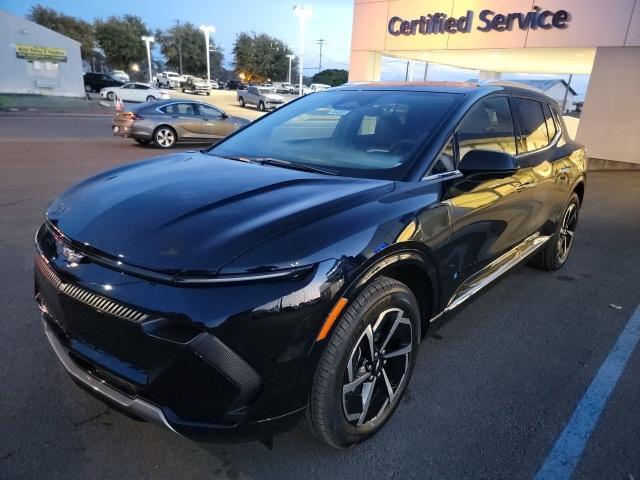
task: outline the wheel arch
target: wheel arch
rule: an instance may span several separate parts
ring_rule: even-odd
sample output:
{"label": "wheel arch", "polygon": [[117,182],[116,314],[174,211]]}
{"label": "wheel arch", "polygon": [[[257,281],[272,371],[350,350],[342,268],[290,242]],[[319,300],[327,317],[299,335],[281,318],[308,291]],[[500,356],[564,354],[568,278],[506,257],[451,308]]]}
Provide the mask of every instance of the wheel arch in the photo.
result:
{"label": "wheel arch", "polygon": [[580,206],[582,206],[585,192],[585,185],[584,178],[581,177],[577,182],[573,185],[572,192],[577,194],[580,202]]}
{"label": "wheel arch", "polygon": [[421,321],[421,331],[422,335],[426,334],[431,319],[437,314],[440,298],[440,290],[438,270],[432,253],[425,251],[424,247],[412,242],[406,242],[406,244],[398,245],[394,249],[379,257],[375,257],[366,263],[346,287],[341,297],[352,300],[374,279],[380,276],[392,278],[405,284],[414,293],[420,309]]}

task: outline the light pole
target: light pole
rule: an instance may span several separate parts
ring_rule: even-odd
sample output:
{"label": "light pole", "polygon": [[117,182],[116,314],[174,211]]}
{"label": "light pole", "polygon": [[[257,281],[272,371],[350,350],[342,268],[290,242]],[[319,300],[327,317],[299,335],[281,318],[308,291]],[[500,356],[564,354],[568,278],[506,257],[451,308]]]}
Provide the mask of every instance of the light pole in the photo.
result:
{"label": "light pole", "polygon": [[210,86],[210,54],[209,50],[210,34],[215,33],[215,26],[210,26],[202,25],[198,28],[205,34],[206,57],[207,71],[207,81]]}
{"label": "light pole", "polygon": [[288,78],[288,82],[290,85],[291,81],[292,65],[292,60],[295,59],[295,55],[291,54],[288,54],[287,57],[289,59]]}
{"label": "light pole", "polygon": [[147,55],[148,59],[149,79],[149,83],[153,83],[151,58],[150,45],[151,42],[155,42],[155,38],[152,36],[142,36],[141,38],[146,44]]}
{"label": "light pole", "polygon": [[299,39],[300,41],[298,59],[299,57],[299,96],[302,96],[303,92],[303,84],[304,62],[304,40],[305,24],[306,20],[312,16],[313,12],[312,8],[308,6],[306,7],[295,5],[293,8],[295,14],[299,20]]}

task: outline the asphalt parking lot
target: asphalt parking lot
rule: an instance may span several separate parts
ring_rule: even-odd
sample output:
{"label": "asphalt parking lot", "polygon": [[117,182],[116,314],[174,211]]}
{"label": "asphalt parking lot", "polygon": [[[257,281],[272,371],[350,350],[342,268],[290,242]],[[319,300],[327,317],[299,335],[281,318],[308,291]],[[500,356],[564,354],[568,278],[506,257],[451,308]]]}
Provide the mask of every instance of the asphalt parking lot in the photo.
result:
{"label": "asphalt parking lot", "polygon": [[[0,295],[0,479],[40,478],[101,478],[314,479],[318,478],[529,479],[537,474],[640,301],[640,172],[591,172],[574,250],[563,270],[547,274],[522,265],[451,316],[447,323],[423,342],[409,392],[387,427],[375,438],[349,451],[328,450],[299,428],[275,438],[273,451],[256,442],[239,445],[199,445],[148,424],[136,422],[117,413],[76,387],[64,372],[46,341],[32,296],[32,238],[48,202],[70,184],[97,171],[163,153],[127,140],[110,137],[108,117],[38,116],[0,116]],[[573,479],[640,479],[640,349],[635,348],[579,458]]]}

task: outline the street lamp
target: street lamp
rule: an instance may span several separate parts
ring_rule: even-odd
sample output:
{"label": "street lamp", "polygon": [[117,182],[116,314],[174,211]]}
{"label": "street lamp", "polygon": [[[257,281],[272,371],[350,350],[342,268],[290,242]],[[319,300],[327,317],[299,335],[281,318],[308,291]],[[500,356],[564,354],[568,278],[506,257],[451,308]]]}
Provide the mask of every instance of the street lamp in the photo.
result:
{"label": "street lamp", "polygon": [[206,57],[207,71],[207,77],[208,83],[210,86],[210,54],[209,50],[210,34],[215,33],[215,26],[210,26],[202,25],[198,28],[205,34]]}
{"label": "street lamp", "polygon": [[152,36],[142,36],[141,38],[146,44],[147,55],[148,59],[149,79],[149,83],[153,83],[152,73],[151,54],[150,47],[150,43],[155,42],[155,38]]}
{"label": "street lamp", "polygon": [[292,60],[296,59],[295,58],[295,55],[291,54],[288,54],[287,57],[289,60],[288,78],[288,82],[290,85],[291,81],[292,65]]}
{"label": "street lamp", "polygon": [[297,5],[293,6],[294,14],[299,18],[299,38],[300,42],[299,49],[299,96],[302,96],[303,92],[304,55],[304,38],[305,22],[313,15],[313,9],[308,6],[305,7]]}

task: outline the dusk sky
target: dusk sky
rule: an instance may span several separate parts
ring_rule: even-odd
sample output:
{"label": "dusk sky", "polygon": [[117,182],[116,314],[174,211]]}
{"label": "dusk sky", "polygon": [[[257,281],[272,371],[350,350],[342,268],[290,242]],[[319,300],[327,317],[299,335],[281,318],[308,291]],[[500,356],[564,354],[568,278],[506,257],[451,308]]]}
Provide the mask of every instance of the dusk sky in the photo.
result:
{"label": "dusk sky", "polygon": [[[284,40],[296,54],[298,50],[298,22],[292,11],[294,3],[314,7],[314,15],[307,23],[305,47],[305,75],[312,75],[317,72],[319,48],[315,41],[323,37],[326,41],[323,50],[323,68],[339,68],[348,69],[352,24],[353,0],[328,0],[303,2],[276,0],[246,0],[231,2],[216,0],[111,0],[101,3],[89,1],[59,0],[49,0],[41,3],[69,15],[77,16],[89,21],[99,17],[107,17],[113,15],[133,14],[142,18],[151,30],[168,28],[177,21],[213,25],[216,29],[213,39],[224,49],[226,68],[233,68],[232,48],[236,33],[244,31],[263,32]],[[477,71],[437,65],[430,65],[428,80],[444,80],[461,81],[478,77]],[[405,80],[406,62],[397,59],[387,58],[383,61],[382,80]],[[0,9],[21,16],[27,15],[31,7],[39,2],[32,0],[0,0]],[[586,90],[589,75],[574,75],[572,86],[582,96]],[[568,75],[525,75],[505,74],[504,78],[542,78],[559,77],[567,79]],[[423,64],[416,64],[414,78],[421,81],[424,69]]]}

